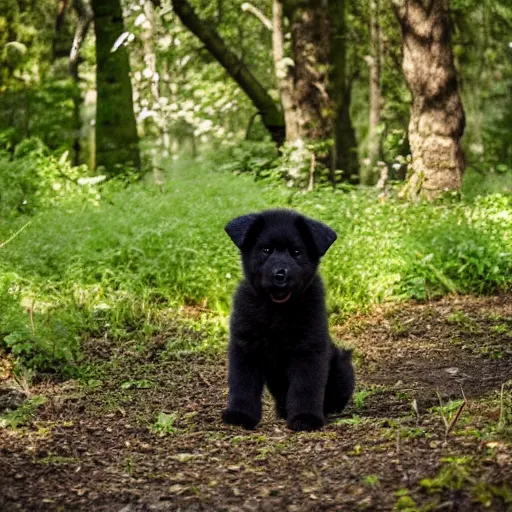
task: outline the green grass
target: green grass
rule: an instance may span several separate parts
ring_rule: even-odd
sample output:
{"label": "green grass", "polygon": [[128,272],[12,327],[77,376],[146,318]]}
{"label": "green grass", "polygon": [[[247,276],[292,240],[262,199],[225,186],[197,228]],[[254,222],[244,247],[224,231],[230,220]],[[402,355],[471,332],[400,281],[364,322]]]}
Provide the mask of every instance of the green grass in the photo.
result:
{"label": "green grass", "polygon": [[[196,349],[207,344],[223,343],[231,295],[240,276],[237,251],[223,231],[224,224],[236,215],[269,207],[292,207],[330,224],[339,233],[339,239],[323,260],[322,272],[328,287],[328,302],[333,321],[339,321],[351,313],[384,301],[430,298],[448,293],[490,293],[508,287],[512,281],[512,197],[496,194],[460,202],[447,200],[438,203],[413,205],[393,200],[380,203],[374,190],[334,191],[325,188],[306,195],[281,186],[255,182],[250,175],[235,176],[201,165],[182,162],[171,167],[168,181],[161,187],[143,182],[107,193],[98,206],[84,203],[58,206],[35,213],[28,226],[0,250],[0,341],[27,364],[46,370],[72,369],[80,363],[80,345],[86,336],[99,336],[147,338],[181,315],[177,311],[183,305],[194,306],[199,315],[187,321],[193,329],[210,329],[210,336],[178,344],[181,348]],[[20,217],[0,226],[0,241],[7,239],[29,220]]]}

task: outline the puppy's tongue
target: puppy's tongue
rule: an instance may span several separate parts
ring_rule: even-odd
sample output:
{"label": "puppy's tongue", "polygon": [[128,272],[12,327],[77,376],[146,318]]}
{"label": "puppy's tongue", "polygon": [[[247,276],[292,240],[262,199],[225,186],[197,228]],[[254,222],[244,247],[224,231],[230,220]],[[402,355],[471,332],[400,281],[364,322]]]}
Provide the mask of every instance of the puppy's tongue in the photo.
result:
{"label": "puppy's tongue", "polygon": [[275,297],[271,294],[271,300],[275,303],[283,303],[287,301],[288,301],[292,294],[292,292],[289,292],[286,296],[280,299],[279,299]]}

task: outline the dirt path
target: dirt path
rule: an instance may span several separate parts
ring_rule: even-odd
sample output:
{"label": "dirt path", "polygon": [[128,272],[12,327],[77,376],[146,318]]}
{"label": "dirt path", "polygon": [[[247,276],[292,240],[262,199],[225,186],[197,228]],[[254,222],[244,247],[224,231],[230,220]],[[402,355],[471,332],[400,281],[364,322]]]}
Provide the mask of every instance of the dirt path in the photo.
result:
{"label": "dirt path", "polygon": [[[262,425],[254,433],[224,426],[218,419],[226,398],[226,366],[223,357],[186,356],[172,360],[161,358],[158,341],[141,351],[134,345],[117,349],[106,346],[89,352],[100,369],[86,388],[70,382],[59,385],[42,384],[31,391],[47,398],[30,416],[27,406],[17,412],[23,426],[13,427],[15,420],[0,429],[0,510],[77,510],[130,512],[152,510],[284,510],[291,511],[338,510],[494,510],[512,510],[512,383],[507,384],[501,396],[501,385],[512,379],[512,296],[481,299],[452,299],[428,305],[408,306],[354,319],[344,327],[335,329],[335,335],[355,348],[359,388],[349,409],[320,433],[293,434],[280,422],[275,419],[268,399]],[[463,389],[468,401],[456,421]],[[449,428],[443,422],[437,391],[444,405],[442,410]]]}

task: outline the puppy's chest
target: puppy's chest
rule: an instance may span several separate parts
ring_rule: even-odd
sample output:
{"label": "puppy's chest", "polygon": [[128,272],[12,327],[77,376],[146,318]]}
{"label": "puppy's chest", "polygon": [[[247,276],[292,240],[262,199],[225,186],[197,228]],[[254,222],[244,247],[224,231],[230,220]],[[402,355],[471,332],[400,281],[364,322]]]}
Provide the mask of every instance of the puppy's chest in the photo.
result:
{"label": "puppy's chest", "polygon": [[296,344],[304,330],[303,324],[298,318],[294,319],[293,316],[277,313],[267,314],[265,319],[257,325],[255,331],[257,331],[262,345],[271,347],[275,347],[277,344],[281,346],[292,345]]}

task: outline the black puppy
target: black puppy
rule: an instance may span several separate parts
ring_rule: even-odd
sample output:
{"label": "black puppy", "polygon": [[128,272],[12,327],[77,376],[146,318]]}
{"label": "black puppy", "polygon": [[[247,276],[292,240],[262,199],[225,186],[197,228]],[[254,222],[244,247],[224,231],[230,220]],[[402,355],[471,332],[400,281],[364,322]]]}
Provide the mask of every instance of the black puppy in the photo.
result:
{"label": "black puppy", "polygon": [[337,237],[335,232],[324,224],[289,210],[269,210],[258,214],[249,214],[233,219],[224,227],[227,233],[240,250],[245,278],[241,281],[235,294],[230,326],[229,363],[229,397],[223,420],[227,423],[254,429],[261,419],[261,396],[265,383],[275,399],[278,415],[287,420],[288,427],[293,430],[314,430],[324,426],[326,414],[339,412],[345,407],[354,389],[354,376],[350,352],[339,350],[329,338],[323,284],[317,273],[319,261]]}

